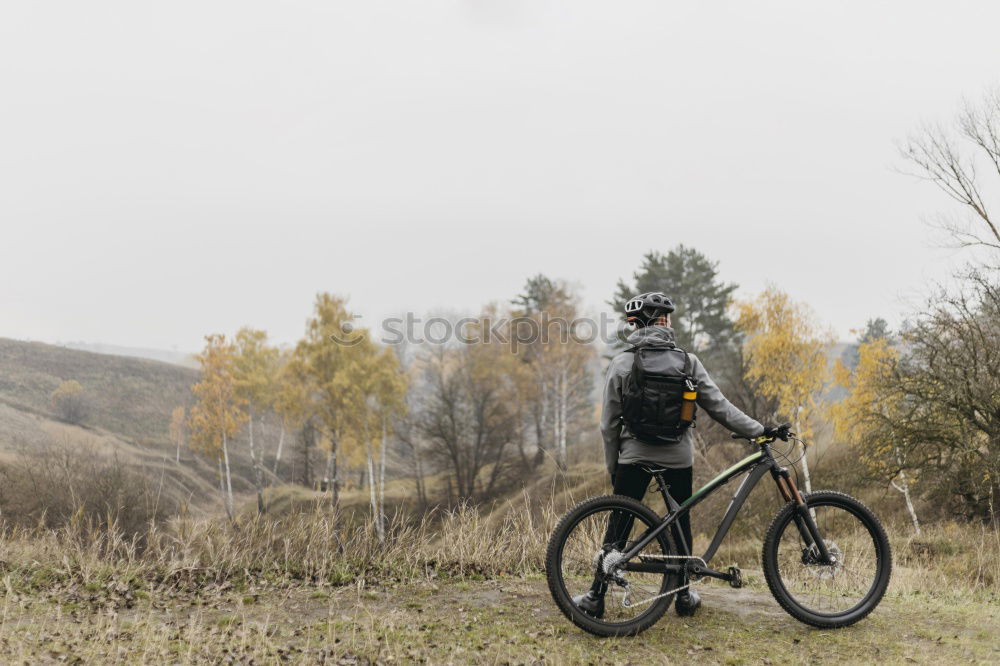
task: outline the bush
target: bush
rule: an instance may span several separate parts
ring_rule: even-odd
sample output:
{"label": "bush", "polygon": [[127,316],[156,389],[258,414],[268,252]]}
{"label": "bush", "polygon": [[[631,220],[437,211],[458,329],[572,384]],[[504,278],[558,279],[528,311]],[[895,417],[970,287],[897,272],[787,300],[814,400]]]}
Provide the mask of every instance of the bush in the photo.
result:
{"label": "bush", "polygon": [[67,439],[50,441],[30,449],[22,446],[13,458],[0,464],[0,512],[8,525],[27,527],[40,526],[51,528],[63,526],[72,521],[82,521],[104,528],[114,524],[127,535],[143,535],[152,521],[163,520],[177,511],[177,507],[163,499],[142,470],[123,464],[116,454],[102,451],[92,442],[77,443]]}
{"label": "bush", "polygon": [[80,383],[75,380],[68,380],[63,382],[51,393],[51,401],[53,409],[58,417],[65,422],[72,424],[81,424],[89,413],[89,401]]}

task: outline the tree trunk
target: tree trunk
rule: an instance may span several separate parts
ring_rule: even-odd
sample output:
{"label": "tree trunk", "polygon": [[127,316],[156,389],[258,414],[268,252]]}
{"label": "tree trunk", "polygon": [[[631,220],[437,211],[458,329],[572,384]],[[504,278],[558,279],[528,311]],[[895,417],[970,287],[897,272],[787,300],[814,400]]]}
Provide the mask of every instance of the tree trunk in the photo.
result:
{"label": "tree trunk", "polygon": [[380,528],[380,517],[378,512],[378,508],[376,494],[372,448],[370,442],[366,446],[367,470],[368,468],[370,502],[373,522],[377,537],[381,543],[383,539]]}
{"label": "tree trunk", "polygon": [[537,435],[537,450],[534,462],[535,466],[539,466],[544,462],[547,445],[549,419],[550,415],[549,412],[550,398],[548,394],[548,387],[544,379],[539,379],[539,390],[541,410],[538,419],[538,424],[536,429]]}
{"label": "tree trunk", "polygon": [[282,423],[280,429],[279,439],[276,451],[273,468],[273,473],[277,476],[282,453],[285,436],[285,430],[284,423]]}
{"label": "tree trunk", "polygon": [[331,448],[328,454],[325,476],[328,488],[331,494],[331,505],[336,507],[339,500],[339,489],[337,479],[337,457],[336,444],[335,440],[331,439]]}
{"label": "tree trunk", "polygon": [[383,423],[381,443],[381,448],[379,468],[379,486],[378,513],[380,537],[380,541],[384,541],[385,537],[385,531],[386,519],[384,503],[385,489],[385,475],[387,451],[386,452],[387,441],[385,425]]}
{"label": "tree trunk", "polygon": [[921,528],[911,497],[908,481],[902,467],[902,456],[898,447],[895,447],[895,452],[898,464],[900,465],[900,470],[898,475],[900,482],[898,485],[895,480],[890,481],[890,485],[898,491],[903,494],[906,506],[912,522],[916,536],[921,536]]}
{"label": "tree trunk", "polygon": [[413,446],[414,466],[414,472],[416,489],[419,502],[422,510],[426,508],[427,504],[427,499],[424,481],[422,458],[416,446]]}
{"label": "tree trunk", "polygon": [[332,502],[335,507],[339,504],[339,487],[337,449],[337,441],[331,437],[332,466],[331,469],[332,476],[330,481],[332,489]]}
{"label": "tree trunk", "polygon": [[[808,494],[812,492],[811,478],[805,445],[800,442],[799,446],[802,454],[800,459],[803,472],[803,477],[805,485],[805,489]],[[795,432],[801,432],[801,425],[797,415],[794,424]]]}
{"label": "tree trunk", "polygon": [[250,410],[248,423],[249,437],[249,450],[251,459],[253,476],[257,500],[257,507],[259,516],[265,512],[263,493],[263,483],[260,462],[256,453],[254,437],[254,412],[252,408]]}
{"label": "tree trunk", "polygon": [[178,437],[177,444],[176,448],[175,463],[179,465],[179,460],[181,445],[181,439],[182,438]]}
{"label": "tree trunk", "polygon": [[220,455],[217,460],[218,464],[218,471],[220,495],[223,501],[224,509],[231,523],[233,519],[230,511],[226,493],[225,482],[225,475],[223,467],[223,460]]}
{"label": "tree trunk", "polygon": [[312,488],[313,482],[311,452],[315,442],[315,428],[311,421],[307,420],[303,425],[300,431],[299,436],[301,447],[302,469],[299,480],[302,485],[308,488]]}
{"label": "tree trunk", "polygon": [[556,424],[556,435],[557,463],[560,470],[565,470],[567,466],[567,451],[568,403],[568,393],[569,389],[567,372],[564,367],[560,372],[557,385]]}
{"label": "tree trunk", "polygon": [[231,522],[234,522],[234,503],[231,479],[231,473],[228,452],[228,443],[226,435],[223,434],[222,442],[223,456],[226,485],[226,505],[227,513]]}

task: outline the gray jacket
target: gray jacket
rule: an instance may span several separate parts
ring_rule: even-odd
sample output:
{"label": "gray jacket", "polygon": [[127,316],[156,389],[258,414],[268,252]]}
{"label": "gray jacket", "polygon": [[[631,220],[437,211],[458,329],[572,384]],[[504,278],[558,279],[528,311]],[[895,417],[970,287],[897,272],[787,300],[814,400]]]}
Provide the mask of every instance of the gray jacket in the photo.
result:
{"label": "gray jacket", "polygon": [[[688,429],[677,444],[651,445],[636,441],[622,422],[622,398],[623,382],[632,369],[633,353],[625,350],[613,357],[607,372],[604,390],[602,415],[600,424],[604,442],[606,463],[609,473],[613,474],[618,464],[649,463],[671,468],[683,468],[693,466],[693,431]],[[726,428],[743,436],[754,437],[762,434],[764,427],[728,401],[694,354],[690,354],[693,374],[698,382],[698,406]],[[670,327],[650,326],[635,331],[626,339],[630,345],[636,347],[674,345],[674,332]]]}

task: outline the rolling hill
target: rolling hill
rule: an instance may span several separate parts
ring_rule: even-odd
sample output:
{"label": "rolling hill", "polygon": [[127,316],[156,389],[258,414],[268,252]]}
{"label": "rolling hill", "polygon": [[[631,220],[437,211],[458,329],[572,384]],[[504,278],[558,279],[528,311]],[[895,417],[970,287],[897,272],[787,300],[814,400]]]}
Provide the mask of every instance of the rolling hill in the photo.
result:
{"label": "rolling hill", "polygon": [[[190,389],[200,376],[197,370],[157,361],[76,350],[40,343],[0,338],[0,457],[9,461],[12,457],[47,451],[53,446],[82,455],[107,454],[129,468],[156,480],[166,496],[195,510],[217,511],[217,474],[215,465],[187,449],[182,449],[180,463],[175,462],[176,449],[169,439],[170,412],[177,406],[190,406],[194,400]],[[82,385],[89,407],[88,416],[80,426],[60,422],[51,405],[50,394],[63,380],[76,380]],[[237,445],[232,453],[235,491],[250,491],[250,463]]]}

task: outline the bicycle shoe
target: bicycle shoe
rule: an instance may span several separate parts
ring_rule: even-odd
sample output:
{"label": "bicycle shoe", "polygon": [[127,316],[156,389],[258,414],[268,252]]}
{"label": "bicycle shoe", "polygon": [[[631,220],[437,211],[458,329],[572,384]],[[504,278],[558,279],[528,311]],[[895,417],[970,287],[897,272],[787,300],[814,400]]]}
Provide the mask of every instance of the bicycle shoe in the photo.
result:
{"label": "bicycle shoe", "polygon": [[692,616],[696,613],[701,604],[700,595],[695,591],[688,588],[677,593],[675,604],[675,610],[678,615],[683,617]]}
{"label": "bicycle shoe", "polygon": [[591,590],[584,594],[572,597],[572,602],[586,614],[600,620],[603,617],[605,608],[604,599],[604,595],[600,595]]}

